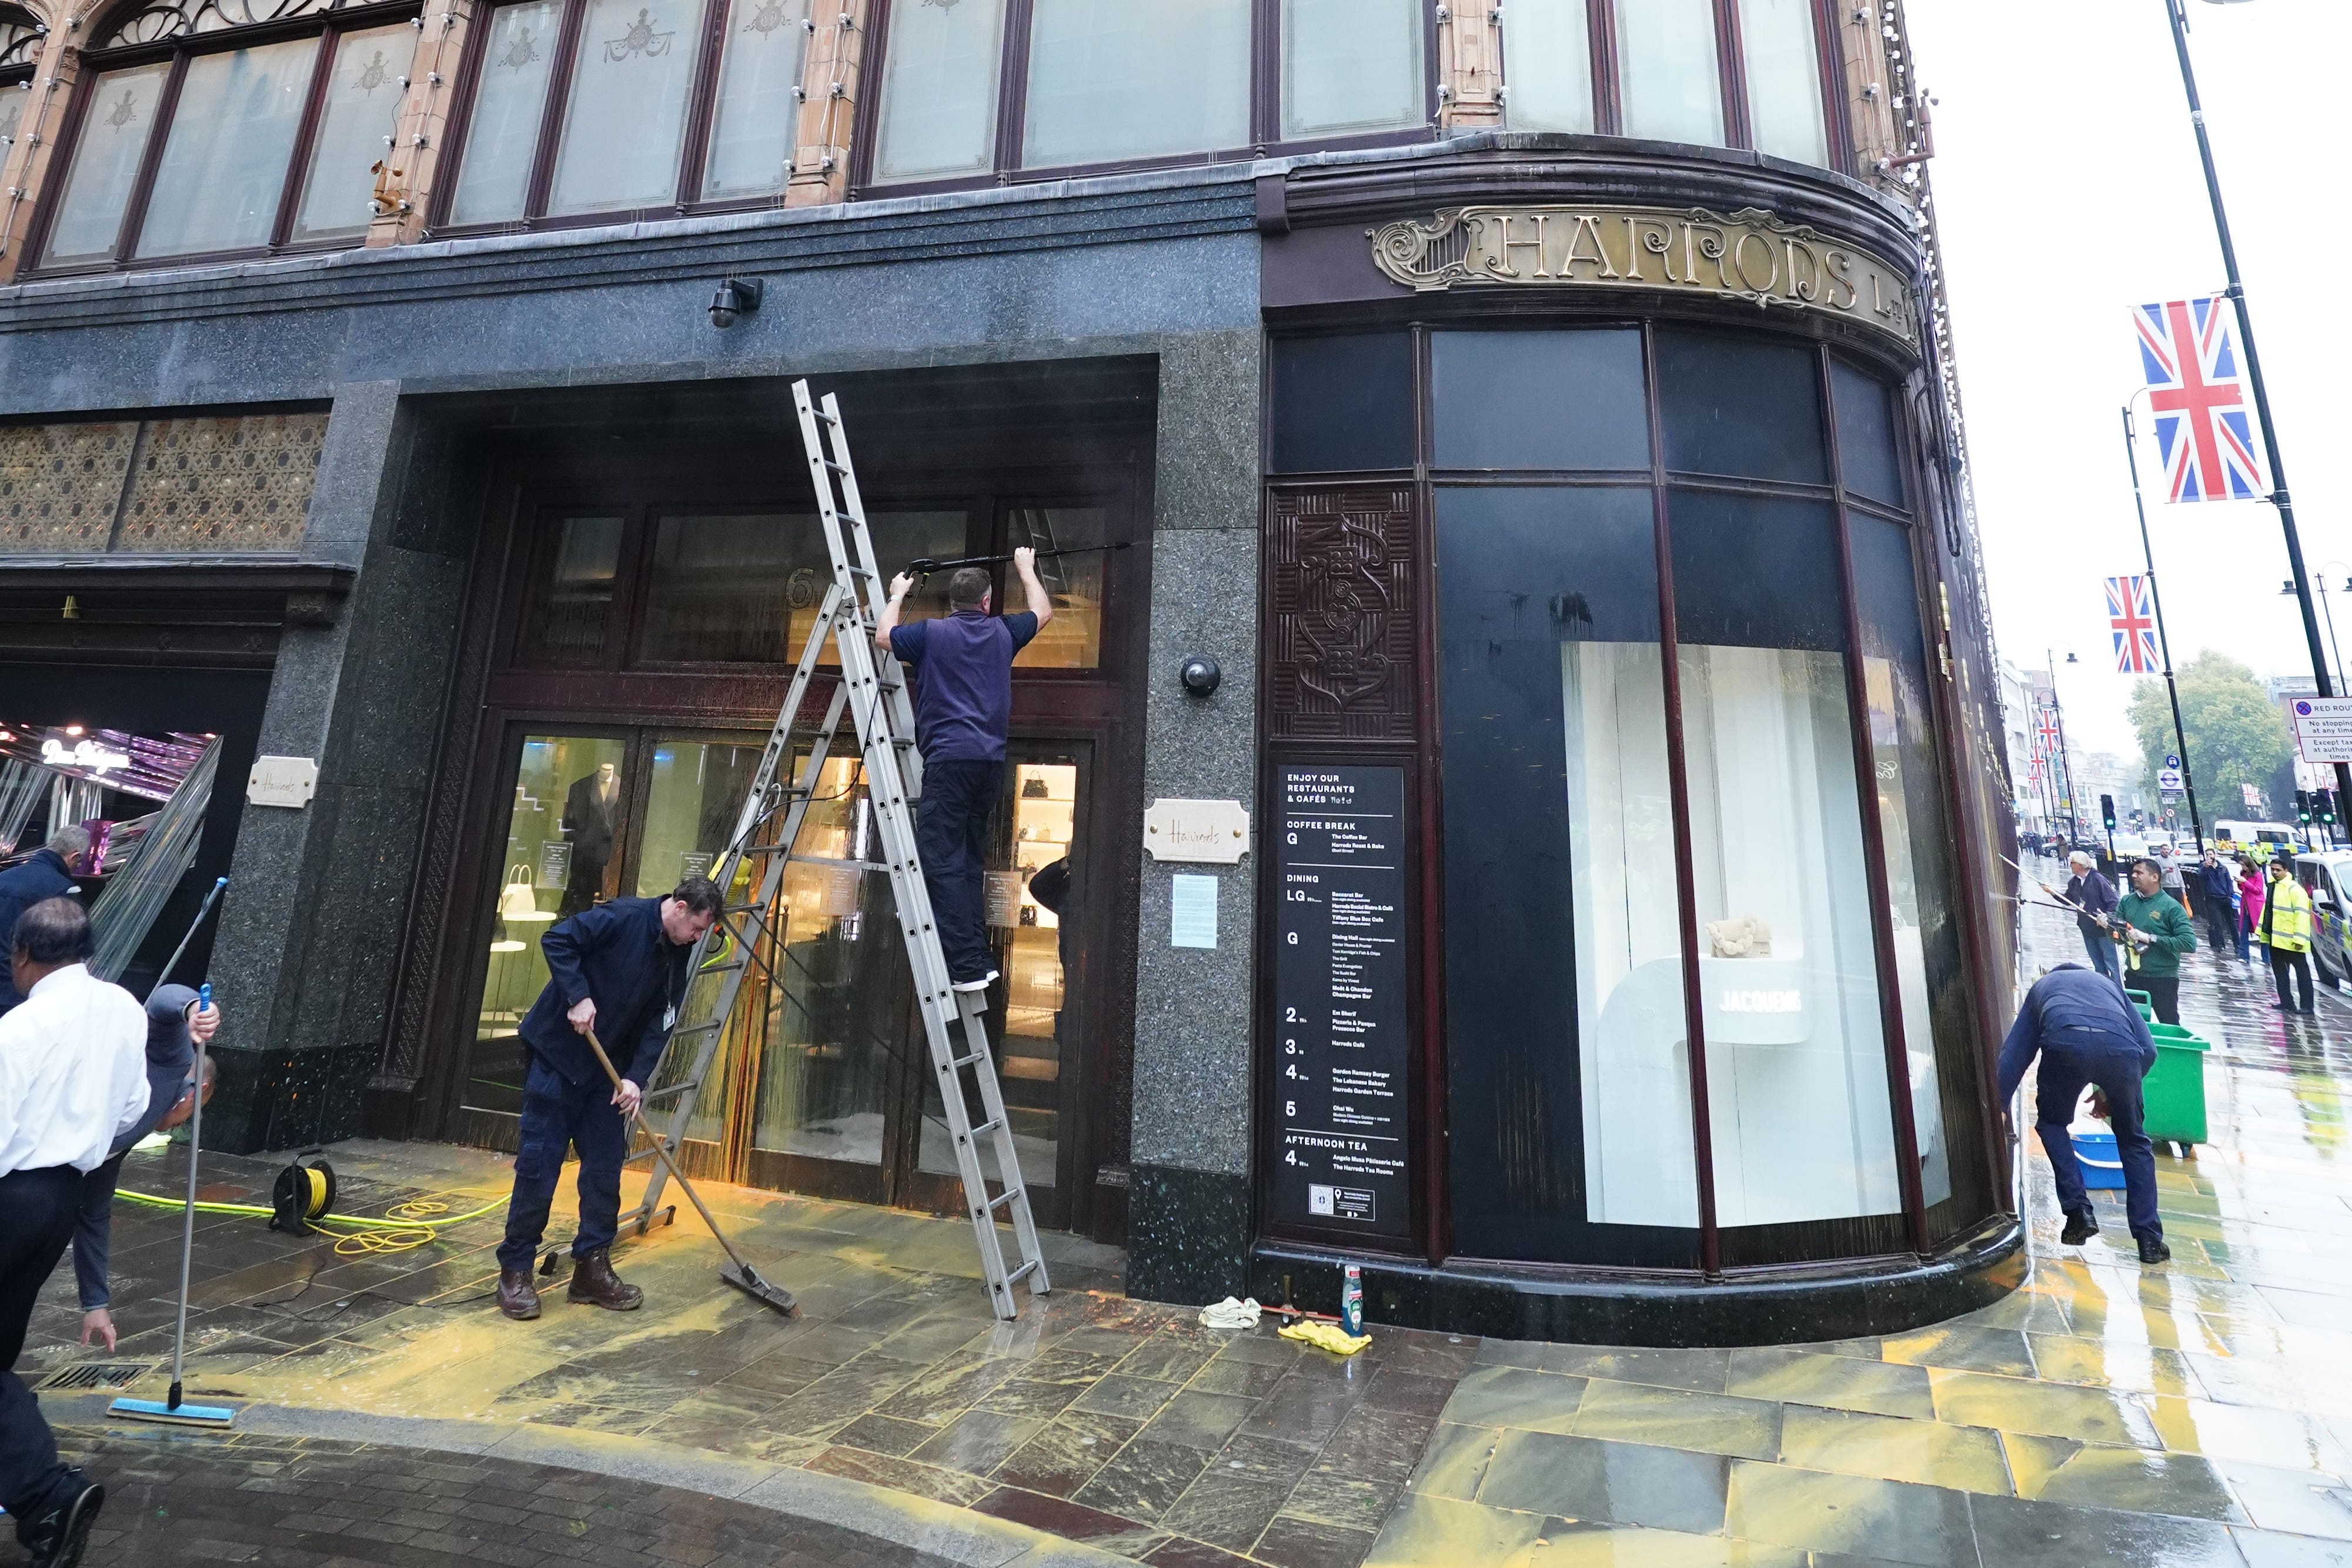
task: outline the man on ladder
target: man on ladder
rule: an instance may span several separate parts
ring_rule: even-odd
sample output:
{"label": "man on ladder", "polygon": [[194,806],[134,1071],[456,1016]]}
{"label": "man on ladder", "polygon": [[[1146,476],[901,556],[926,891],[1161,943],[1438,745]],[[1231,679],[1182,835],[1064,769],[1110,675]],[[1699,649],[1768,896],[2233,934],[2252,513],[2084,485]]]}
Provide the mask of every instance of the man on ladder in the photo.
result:
{"label": "man on ladder", "polygon": [[917,846],[952,987],[958,992],[981,992],[999,976],[991,964],[983,893],[987,827],[1002,790],[1010,716],[1010,672],[1014,657],[1054,616],[1053,605],[1036,573],[1033,548],[1015,549],[1012,562],[1023,583],[1028,610],[999,618],[991,616],[992,588],[988,573],[976,566],[961,567],[949,580],[950,617],[900,624],[902,604],[915,580],[905,572],[895,576],[876,629],[876,642],[916,674],[915,717],[924,779],[917,817]]}

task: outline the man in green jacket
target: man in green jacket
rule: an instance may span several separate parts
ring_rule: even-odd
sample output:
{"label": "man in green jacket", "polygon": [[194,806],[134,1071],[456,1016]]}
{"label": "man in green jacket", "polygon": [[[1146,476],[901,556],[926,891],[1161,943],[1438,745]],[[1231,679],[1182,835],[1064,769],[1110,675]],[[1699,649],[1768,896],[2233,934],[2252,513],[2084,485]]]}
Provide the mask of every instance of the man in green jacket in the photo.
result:
{"label": "man in green jacket", "polygon": [[2130,890],[2118,903],[2115,916],[2134,953],[2123,980],[2126,988],[2146,991],[2158,1021],[2178,1025],[2179,956],[2196,949],[2194,930],[2185,907],[2160,887],[2161,870],[2154,860],[2143,858],[2133,863]]}

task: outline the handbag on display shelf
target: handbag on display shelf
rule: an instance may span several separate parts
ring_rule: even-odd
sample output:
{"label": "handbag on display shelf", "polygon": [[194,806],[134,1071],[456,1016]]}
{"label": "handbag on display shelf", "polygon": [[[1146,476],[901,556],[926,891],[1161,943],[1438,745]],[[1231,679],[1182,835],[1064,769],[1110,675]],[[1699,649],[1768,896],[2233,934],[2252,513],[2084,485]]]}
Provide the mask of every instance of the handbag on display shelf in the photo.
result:
{"label": "handbag on display shelf", "polygon": [[540,914],[531,883],[531,870],[527,862],[517,862],[510,867],[508,878],[501,889],[499,901],[499,915],[501,920],[535,919]]}

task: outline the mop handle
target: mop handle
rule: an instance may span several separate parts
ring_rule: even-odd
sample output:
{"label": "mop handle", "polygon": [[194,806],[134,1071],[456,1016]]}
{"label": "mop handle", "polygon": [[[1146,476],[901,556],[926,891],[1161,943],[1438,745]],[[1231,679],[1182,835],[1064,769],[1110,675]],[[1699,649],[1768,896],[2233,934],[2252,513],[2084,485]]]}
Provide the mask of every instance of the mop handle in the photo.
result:
{"label": "mop handle", "polygon": [[[673,1177],[687,1194],[712,1234],[740,1270],[749,1270],[749,1267],[732,1246],[698,1195],[672,1158],[659,1135],[646,1128],[654,1151]],[[623,1082],[592,1028],[584,1031],[584,1037],[616,1092]],[[633,1119],[642,1124],[641,1114],[633,1114]]]}
{"label": "mop handle", "polygon": [[208,892],[190,926],[157,977],[150,994],[166,981],[230,880],[222,875]]}
{"label": "mop handle", "polygon": [[[172,1377],[166,1408],[176,1409],[183,1400],[183,1364],[198,1177],[197,1157],[200,1142],[205,1048],[202,1040],[194,1040],[193,1103],[188,1155],[187,1199],[184,1216]],[[199,988],[199,1011],[209,1011],[212,1006],[211,988],[207,981]],[[215,894],[226,881],[225,877],[215,886]]]}

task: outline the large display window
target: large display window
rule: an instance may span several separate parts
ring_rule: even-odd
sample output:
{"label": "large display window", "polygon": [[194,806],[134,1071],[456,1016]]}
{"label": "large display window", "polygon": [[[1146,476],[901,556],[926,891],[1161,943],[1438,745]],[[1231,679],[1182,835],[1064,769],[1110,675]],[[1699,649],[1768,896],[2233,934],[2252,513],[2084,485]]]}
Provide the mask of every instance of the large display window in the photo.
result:
{"label": "large display window", "polygon": [[[1430,1254],[1563,1265],[1720,1270],[1927,1250],[1992,1213],[1974,1010],[1962,961],[1958,890],[1897,407],[1882,375],[1821,347],[1769,335],[1654,325],[1537,329],[1516,324],[1277,339],[1273,352],[1276,515],[1348,514],[1371,482],[1423,476],[1432,675],[1422,763],[1438,798],[1431,931],[1443,1003],[1429,1013],[1427,1126],[1418,1182],[1449,1193]],[[1370,760],[1377,731],[1365,743],[1277,741],[1278,762]],[[1332,634],[1321,622],[1273,630],[1277,646]]]}

